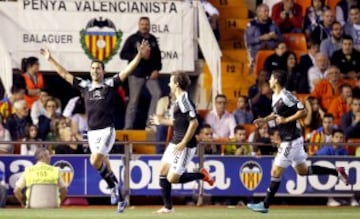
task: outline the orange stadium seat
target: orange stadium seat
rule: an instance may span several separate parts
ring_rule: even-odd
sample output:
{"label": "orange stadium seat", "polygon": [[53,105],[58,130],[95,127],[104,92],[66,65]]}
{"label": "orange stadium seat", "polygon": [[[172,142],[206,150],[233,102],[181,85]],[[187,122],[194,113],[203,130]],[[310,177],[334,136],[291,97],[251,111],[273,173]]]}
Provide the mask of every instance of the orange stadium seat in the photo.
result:
{"label": "orange stadium seat", "polygon": [[[147,131],[143,130],[117,130],[116,133],[116,139],[119,141],[145,141],[149,140],[149,134]],[[133,153],[138,154],[155,154],[155,146],[150,144],[135,144],[137,145],[133,145]]]}
{"label": "orange stadium seat", "polygon": [[297,93],[296,96],[299,100],[300,101],[303,103],[305,103],[305,100],[311,95],[309,94],[305,94]]}
{"label": "orange stadium seat", "polygon": [[288,50],[292,51],[296,50],[307,51],[307,44],[306,39],[304,34],[300,33],[290,33],[286,34],[283,34],[284,40],[288,48]]}
{"label": "orange stadium seat", "polygon": [[250,123],[251,124],[244,124],[243,126],[245,129],[246,133],[246,137],[247,137],[253,132],[256,130],[256,126],[254,124]]}
{"label": "orange stadium seat", "polygon": [[304,17],[305,16],[306,10],[310,5],[311,7],[311,1],[313,0],[296,0],[295,2],[300,5],[301,5],[302,9],[302,13]]}
{"label": "orange stadium seat", "polygon": [[340,0],[327,0],[326,2],[326,6],[327,4],[329,6],[331,10],[335,11],[336,6],[339,1]]}
{"label": "orange stadium seat", "polygon": [[264,67],[265,61],[267,57],[274,53],[274,51],[272,50],[261,50],[257,52],[255,60],[255,66],[254,70],[257,75],[262,69],[264,69]]}

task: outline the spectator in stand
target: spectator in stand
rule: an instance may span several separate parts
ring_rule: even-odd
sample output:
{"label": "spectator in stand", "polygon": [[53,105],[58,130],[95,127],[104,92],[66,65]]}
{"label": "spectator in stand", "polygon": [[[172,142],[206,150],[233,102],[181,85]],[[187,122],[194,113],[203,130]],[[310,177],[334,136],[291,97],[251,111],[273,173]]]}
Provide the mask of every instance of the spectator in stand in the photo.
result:
{"label": "spectator in stand", "polygon": [[309,38],[312,31],[323,21],[324,13],[325,11],[329,10],[329,7],[325,5],[325,0],[312,0],[311,2],[311,6],[309,6],[306,10],[304,21],[304,31],[308,39]]}
{"label": "spectator in stand", "polygon": [[306,74],[302,74],[299,66],[297,65],[296,54],[292,52],[288,52],[286,55],[287,65],[287,73],[288,73],[287,77],[287,82],[285,86],[287,90],[288,90],[294,93],[308,93],[309,91],[307,78]]}
{"label": "spectator in stand", "polygon": [[227,100],[226,96],[222,94],[218,94],[215,98],[215,109],[209,112],[206,117],[205,122],[209,124],[212,128],[214,133],[214,138],[227,138],[235,136],[233,132],[236,125],[236,122],[233,115],[230,113],[226,111],[227,104]]}
{"label": "spectator in stand", "polygon": [[34,57],[30,57],[28,58],[24,58],[22,61],[22,69],[23,73],[22,75],[25,81],[26,87],[26,91],[25,100],[28,108],[31,109],[33,102],[34,102],[39,99],[41,89],[44,88],[45,84],[43,77],[43,76],[39,71],[39,67],[40,67],[39,63],[38,58]]}
{"label": "spectator in stand", "polygon": [[360,8],[357,6],[352,6],[350,9],[350,22],[346,22],[344,29],[345,34],[350,36],[353,38],[354,46],[355,49],[358,50],[360,49],[360,34],[359,36],[360,30]]}
{"label": "spectator in stand", "polygon": [[220,154],[220,152],[219,147],[215,144],[213,142],[213,131],[210,125],[208,124],[203,124],[198,135],[196,136],[198,141],[201,142],[210,142],[199,145],[200,148],[200,146],[204,148],[204,154]]}
{"label": "spectator in stand", "polygon": [[[307,114],[303,121],[304,121],[305,131],[306,134],[311,132],[321,127],[322,125],[322,121],[324,117],[325,112],[321,109],[320,104],[318,99],[312,96],[309,96],[305,101],[305,107],[307,111]],[[310,137],[311,136],[306,136],[306,139],[309,139]]]}
{"label": "spectator in stand", "polygon": [[84,149],[82,145],[72,144],[67,144],[66,142],[78,140],[75,135],[74,136],[71,129],[71,125],[70,122],[65,118],[64,117],[57,119],[55,122],[55,129],[57,140],[58,140],[65,143],[62,143],[54,146],[55,154],[82,154],[84,153]]}
{"label": "spectator in stand", "polygon": [[236,124],[240,125],[252,123],[252,122],[254,118],[252,113],[249,109],[249,101],[247,96],[245,96],[243,95],[239,97],[237,103],[237,107],[235,111],[233,112],[236,123]]}
{"label": "spectator in stand", "polygon": [[15,110],[13,106],[14,103],[19,100],[23,100],[24,98],[25,93],[25,89],[17,86],[15,85],[14,84],[11,88],[11,95],[12,96],[3,98],[0,102],[0,114],[4,123],[6,123],[7,118],[14,113],[15,113]]}
{"label": "spectator in stand", "polygon": [[11,115],[8,119],[6,124],[6,128],[9,130],[11,137],[12,140],[15,141],[24,139],[26,136],[26,128],[27,126],[32,124],[31,119],[29,115],[28,109],[24,100],[19,100],[15,102],[13,106],[15,110],[15,113]]}
{"label": "spectator in stand", "polygon": [[[316,55],[319,51],[319,44],[316,43],[312,41],[311,41],[309,42],[308,43],[308,53],[301,56],[300,59],[299,65],[301,69],[301,73],[307,78],[308,70],[315,65],[315,57]],[[309,86],[308,83],[307,86]],[[307,93],[310,91],[306,92]]]}
{"label": "spectator in stand", "polygon": [[83,140],[87,140],[87,136],[88,128],[87,117],[85,109],[85,104],[84,99],[85,98],[81,97],[76,101],[75,105],[71,119],[71,126],[72,134],[75,136],[76,140],[83,141]]}
{"label": "spectator in stand", "polygon": [[225,155],[231,155],[242,156],[240,155],[247,156],[252,156],[253,154],[252,146],[251,145],[247,143],[246,136],[246,129],[241,125],[237,125],[234,129],[234,137],[231,141],[238,144],[234,145],[226,145],[225,148]]}
{"label": "spectator in stand", "polygon": [[341,127],[344,131],[347,139],[352,138],[360,138],[360,97],[353,97],[352,100],[351,106],[351,110],[342,115],[341,120]]}
{"label": "spectator in stand", "polygon": [[331,64],[337,66],[342,74],[344,78],[350,78],[354,79],[359,75],[360,67],[360,52],[353,48],[353,40],[351,36],[345,35],[342,40],[342,48],[339,50],[335,51],[332,57],[331,58]]}
{"label": "spectator in stand", "polygon": [[360,75],[358,76],[357,76],[355,81],[355,85],[352,92],[353,93],[353,97],[360,98]]}
{"label": "spectator in stand", "polygon": [[[345,142],[344,132],[340,129],[336,129],[332,131],[331,139],[330,143],[324,146],[318,150],[315,154],[317,156],[347,156],[348,152],[343,145],[339,145]],[[328,200],[327,205],[332,207],[336,207],[341,205],[341,203],[336,200],[332,197],[329,197]],[[350,201],[350,205],[353,206],[359,206],[359,204],[353,196]]]}
{"label": "spectator in stand", "polygon": [[[330,66],[326,74],[326,78],[322,80],[318,83],[313,91],[312,90],[311,96],[313,96],[320,100],[320,104],[322,109],[326,111],[328,111],[331,102],[333,98],[338,96],[339,94],[340,96],[340,86],[345,83],[348,83],[342,79],[341,76],[340,72],[338,67],[334,66]],[[349,83],[352,85],[350,82]]]}
{"label": "spectator in stand", "polygon": [[279,26],[281,33],[286,33],[295,32],[300,33],[302,29],[302,26],[304,19],[302,15],[302,7],[298,4],[293,1],[295,0],[282,0],[282,1],[274,5],[272,9],[272,20]]}
{"label": "spectator in stand", "polygon": [[264,66],[264,68],[267,72],[267,78],[270,78],[270,75],[273,70],[284,70],[284,72],[287,68],[286,58],[287,48],[286,44],[283,42],[279,42],[276,47],[274,53],[266,58]]}
{"label": "spectator in stand", "polygon": [[317,150],[321,148],[323,143],[326,143],[330,142],[332,133],[334,129],[338,128],[337,127],[334,123],[334,117],[332,114],[326,113],[324,116],[322,123],[322,127],[319,128],[313,131],[310,138],[310,143],[314,143],[315,144],[310,144],[309,147],[308,151],[311,156],[315,154]]}
{"label": "spectator in stand", "polygon": [[330,106],[328,110],[328,113],[331,113],[334,117],[334,123],[339,126],[340,126],[341,122],[341,116],[345,113],[350,110],[351,101],[352,97],[352,87],[348,84],[344,84],[340,86],[340,94],[339,96],[334,98],[330,104]]}
{"label": "spectator in stand", "polygon": [[251,98],[252,110],[255,119],[259,117],[263,118],[270,114],[272,111],[271,101],[272,99],[272,90],[271,90],[269,85],[267,81],[266,83],[263,83],[258,91],[259,92],[254,95],[251,95],[252,99]]}
{"label": "spectator in stand", "polygon": [[58,107],[58,105],[54,98],[49,98],[45,103],[46,114],[39,117],[39,123],[38,128],[39,126],[38,132],[39,136],[38,137],[43,140],[47,140],[48,138],[49,132],[50,134],[52,124],[54,124],[56,119],[58,119],[62,116],[60,114],[56,112],[56,110]]}
{"label": "spectator in stand", "polygon": [[[38,138],[38,129],[36,125],[31,125],[27,127],[26,128],[26,137],[24,141],[26,142],[31,141],[40,141],[42,140]],[[27,144],[23,143],[25,144],[21,144],[20,154],[29,156],[30,155],[35,155],[36,150],[40,147],[43,147],[43,145],[37,144]]]}
{"label": "spectator in stand", "polygon": [[320,81],[325,78],[326,73],[327,69],[328,71],[329,61],[327,56],[321,53],[317,53],[315,57],[315,66],[311,67],[308,72],[308,82],[310,89],[310,91],[313,91],[315,87],[319,82]]}
{"label": "spectator in stand", "polygon": [[270,139],[269,132],[268,124],[266,123],[264,123],[264,124],[251,133],[250,134],[248,138],[248,142],[251,144],[252,143],[256,143],[256,145],[252,145],[253,150],[255,155],[270,155],[270,151],[273,149],[269,150],[271,141]]}
{"label": "spectator in stand", "polygon": [[128,78],[129,86],[129,101],[126,112],[125,126],[124,129],[135,129],[134,124],[139,103],[140,96],[143,86],[146,86],[151,95],[151,101],[148,113],[148,118],[155,113],[157,101],[161,96],[161,91],[158,80],[159,72],[162,67],[160,49],[156,37],[150,33],[150,21],[149,17],[140,17],[138,24],[138,31],[130,36],[125,42],[120,54],[120,58],[126,60],[130,63],[135,58],[138,53],[138,47],[144,39],[148,41],[151,48],[150,56],[143,58],[133,72]]}
{"label": "spectator in stand", "polygon": [[333,53],[341,48],[343,33],[343,28],[339,22],[337,21],[335,21],[331,26],[331,37],[328,38],[322,41],[320,47],[320,52],[323,54],[327,55],[328,57],[332,57]]}
{"label": "spectator in stand", "polygon": [[31,111],[30,113],[33,124],[38,125],[39,121],[39,117],[46,114],[45,104],[48,99],[51,98],[49,95],[47,88],[42,88],[40,92],[39,99],[34,102],[32,106]]}
{"label": "spectator in stand", "polygon": [[[11,139],[10,132],[4,127],[0,117],[0,141],[11,141]],[[14,149],[13,145],[9,144],[0,144],[0,154],[13,154],[14,150]]]}
{"label": "spectator in stand", "polygon": [[262,4],[257,6],[256,13],[256,18],[250,21],[247,26],[245,33],[245,40],[247,49],[249,53],[251,67],[254,65],[256,55],[259,50],[272,50],[276,47],[277,43],[283,40],[281,33],[277,25],[273,23],[272,19],[269,16],[269,8],[266,4]]}
{"label": "spectator in stand", "polygon": [[360,2],[357,0],[340,0],[336,6],[336,20],[340,22],[344,27],[345,23],[349,21],[349,9],[353,6],[355,6],[360,7]]}
{"label": "spectator in stand", "polygon": [[331,29],[331,27],[333,23],[335,20],[335,16],[333,12],[329,9],[324,12],[324,18],[322,22],[311,32],[311,40],[315,42],[320,45],[322,41],[330,37]]}

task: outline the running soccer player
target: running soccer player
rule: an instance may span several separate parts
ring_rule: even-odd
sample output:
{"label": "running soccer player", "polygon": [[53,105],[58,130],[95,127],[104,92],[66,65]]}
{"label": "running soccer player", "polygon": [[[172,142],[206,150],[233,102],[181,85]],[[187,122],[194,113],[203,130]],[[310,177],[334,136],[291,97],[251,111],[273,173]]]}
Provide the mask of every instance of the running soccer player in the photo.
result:
{"label": "running soccer player", "polygon": [[113,116],[114,97],[117,89],[138,64],[142,58],[147,56],[150,51],[149,45],[147,41],[143,41],[138,47],[138,54],[128,65],[123,71],[111,78],[104,78],[105,70],[104,63],[98,60],[93,60],[91,63],[91,68],[90,72],[91,80],[85,80],[75,77],[71,74],[52,57],[50,51],[47,49],[41,49],[40,52],[49,62],[60,76],[76,88],[80,90],[84,98],[89,129],[88,134],[88,141],[91,152],[90,161],[92,165],[99,173],[103,179],[107,182],[111,195],[111,204],[115,204],[118,203],[118,212],[121,214],[126,206],[126,202],[121,195],[120,189],[118,185],[118,181],[112,171],[109,160],[108,155],[115,141],[115,132]]}
{"label": "running soccer player", "polygon": [[173,213],[174,211],[171,198],[171,183],[186,183],[195,180],[201,179],[211,185],[214,185],[214,179],[211,178],[207,170],[203,168],[198,173],[193,173],[185,172],[188,164],[194,156],[197,143],[194,135],[198,126],[198,122],[194,105],[190,99],[186,90],[190,84],[190,80],[187,74],[183,72],[176,72],[171,75],[169,85],[171,93],[176,97],[176,100],[172,107],[171,113],[172,115],[171,119],[167,119],[163,117],[155,115],[151,116],[151,122],[155,125],[163,124],[164,125],[173,126],[173,133],[172,138],[163,155],[160,168],[160,185],[164,206],[156,212],[159,213]]}
{"label": "running soccer player", "polygon": [[292,164],[298,174],[302,176],[311,175],[333,175],[340,178],[347,186],[348,184],[348,176],[343,167],[329,168],[315,165],[307,166],[306,161],[307,155],[304,149],[304,141],[299,127],[296,121],[307,115],[303,104],[290,92],[284,88],[287,78],[286,72],[278,70],[272,72],[269,82],[270,87],[273,91],[272,103],[273,113],[264,118],[256,119],[254,122],[256,126],[260,126],[265,123],[274,120],[278,128],[281,140],[278,151],[272,166],[271,175],[271,181],[264,201],[256,204],[248,204],[247,207],[256,212],[267,213],[270,205],[275,195],[279,188],[283,171]]}

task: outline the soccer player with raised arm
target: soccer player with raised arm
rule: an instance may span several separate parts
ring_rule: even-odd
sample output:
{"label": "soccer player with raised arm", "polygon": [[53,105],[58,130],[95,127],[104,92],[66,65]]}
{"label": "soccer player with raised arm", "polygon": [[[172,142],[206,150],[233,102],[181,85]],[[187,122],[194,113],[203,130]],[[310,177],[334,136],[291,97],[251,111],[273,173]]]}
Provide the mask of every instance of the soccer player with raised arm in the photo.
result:
{"label": "soccer player with raised arm", "polygon": [[91,67],[90,72],[91,80],[85,80],[75,77],[56,61],[48,49],[41,49],[40,52],[54,68],[58,74],[60,76],[76,88],[80,90],[84,98],[89,129],[88,134],[88,141],[91,152],[90,161],[92,165],[106,182],[111,192],[111,204],[118,204],[118,212],[121,214],[126,206],[126,201],[124,201],[119,188],[118,181],[112,171],[109,160],[108,155],[115,141],[115,131],[113,118],[114,104],[114,100],[117,88],[133,70],[144,56],[148,55],[150,48],[147,41],[143,41],[138,47],[138,53],[134,59],[129,63],[127,67],[118,74],[110,78],[104,78],[105,70],[104,63],[98,60],[93,60],[91,63]]}
{"label": "soccer player with raised arm", "polygon": [[270,87],[273,91],[272,103],[273,113],[264,118],[257,119],[253,122],[258,127],[265,123],[274,120],[279,132],[281,140],[277,155],[274,160],[271,172],[271,181],[264,201],[256,204],[248,204],[247,207],[256,212],[267,213],[270,205],[275,195],[279,188],[283,172],[288,166],[293,165],[297,173],[302,176],[311,175],[334,175],[348,185],[348,176],[343,167],[331,168],[315,165],[307,166],[306,161],[307,155],[304,149],[304,140],[298,124],[298,120],[306,116],[306,111],[303,104],[290,92],[284,88],[287,78],[286,72],[280,70],[276,70],[272,72],[269,82]]}
{"label": "soccer player with raised arm", "polygon": [[201,179],[213,186],[214,181],[210,176],[206,169],[202,168],[200,172],[194,173],[185,172],[188,164],[195,155],[197,143],[194,135],[198,126],[198,122],[194,105],[190,99],[186,90],[190,84],[190,80],[187,74],[183,72],[176,72],[171,75],[169,85],[171,93],[177,98],[171,109],[171,119],[167,119],[163,117],[155,115],[151,117],[151,122],[156,125],[164,124],[163,125],[173,126],[173,131],[172,138],[163,155],[160,168],[160,185],[164,206],[156,212],[159,213],[173,213],[174,211],[171,198],[171,183],[186,183],[195,180]]}

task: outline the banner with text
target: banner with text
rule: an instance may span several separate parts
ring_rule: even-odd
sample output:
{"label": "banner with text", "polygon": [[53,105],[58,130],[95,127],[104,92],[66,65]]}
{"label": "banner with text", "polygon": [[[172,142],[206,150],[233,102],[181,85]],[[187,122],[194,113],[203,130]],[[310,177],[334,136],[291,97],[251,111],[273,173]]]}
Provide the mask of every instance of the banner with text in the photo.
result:
{"label": "banner with text", "polygon": [[[161,51],[163,66],[162,73],[169,73],[175,70],[194,71],[194,53],[193,8],[181,1],[159,0],[121,0],[117,1],[105,0],[23,0],[16,2],[5,2],[0,4],[0,18],[3,30],[0,34],[0,38],[7,47],[13,61],[14,67],[18,67],[22,57],[39,56],[39,49],[45,47],[49,48],[53,54],[68,71],[89,71],[90,60],[95,58],[105,61],[107,71],[116,72],[124,68],[127,62],[119,59],[119,53],[126,39],[138,30],[139,17],[146,16],[150,18],[150,32],[157,37]],[[53,70],[45,61],[41,60],[41,70]]]}
{"label": "banner with text", "polygon": [[[250,157],[239,157],[207,156],[204,166],[210,170],[210,174],[215,177],[216,181],[214,186],[204,185],[205,192],[214,196],[244,196],[265,194],[270,180],[270,171],[273,158],[271,157],[256,158]],[[309,165],[320,165],[332,168],[342,166],[349,171],[350,177],[350,185],[347,186],[336,177],[332,176],[308,176],[306,177],[298,176],[292,168],[288,168],[285,172],[282,178],[282,182],[279,190],[279,194],[292,195],[317,195],[333,193],[338,194],[346,194],[360,191],[360,162],[358,158],[348,157],[330,157],[325,158],[311,158],[307,161]],[[52,156],[52,164],[59,167],[63,177],[68,186],[69,195],[79,196],[86,195],[104,195],[108,193],[106,182],[100,178],[98,174],[90,164],[87,156]],[[131,195],[160,195],[158,170],[160,166],[161,156],[136,156],[131,160],[130,169],[130,181]],[[5,171],[6,180],[13,189],[15,183],[26,167],[32,165],[34,161],[31,157],[21,156],[12,156],[10,157],[0,156],[0,170]],[[198,192],[198,182],[192,182],[185,184],[173,184],[173,195],[188,195]],[[121,178],[122,183],[124,178],[124,169],[122,157],[118,156],[111,156],[110,161],[116,176]],[[191,171],[197,167],[197,159],[195,159],[188,165],[188,170]],[[12,188],[8,191],[12,194]]]}

